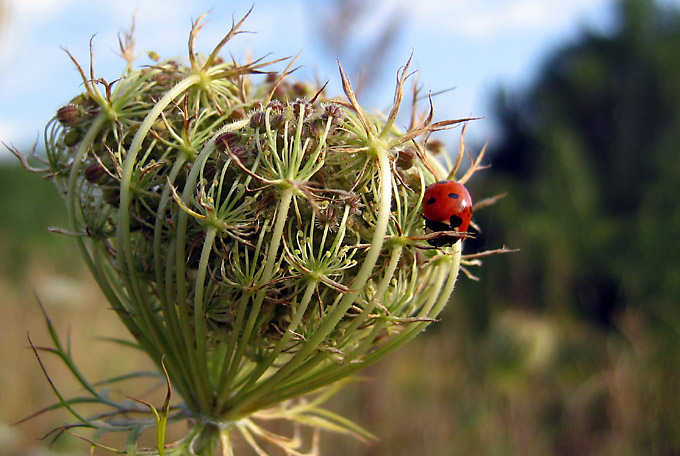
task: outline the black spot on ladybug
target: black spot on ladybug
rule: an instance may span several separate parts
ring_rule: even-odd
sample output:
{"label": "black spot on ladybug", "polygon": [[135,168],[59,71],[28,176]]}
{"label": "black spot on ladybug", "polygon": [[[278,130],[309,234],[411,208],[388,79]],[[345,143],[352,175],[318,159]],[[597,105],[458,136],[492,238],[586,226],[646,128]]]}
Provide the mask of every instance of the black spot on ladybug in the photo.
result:
{"label": "black spot on ladybug", "polygon": [[432,197],[425,203],[428,204],[432,204],[436,203],[436,198]]}
{"label": "black spot on ladybug", "polygon": [[463,220],[459,217],[455,215],[452,215],[450,218],[450,223],[451,227],[457,228],[461,226],[463,222]]}
{"label": "black spot on ladybug", "polygon": [[449,193],[448,196],[449,198],[453,199],[457,199],[461,196],[459,194],[455,193]]}

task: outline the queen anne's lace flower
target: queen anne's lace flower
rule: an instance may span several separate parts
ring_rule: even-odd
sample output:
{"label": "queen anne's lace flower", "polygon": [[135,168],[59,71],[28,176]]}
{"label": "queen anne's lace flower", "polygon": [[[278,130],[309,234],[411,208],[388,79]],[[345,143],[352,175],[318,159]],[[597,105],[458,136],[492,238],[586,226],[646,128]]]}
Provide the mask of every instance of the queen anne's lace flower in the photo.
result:
{"label": "queen anne's lace flower", "polygon": [[[50,175],[66,199],[72,232],[98,285],[137,343],[166,374],[173,391],[183,403],[153,411],[157,420],[131,419],[129,403],[118,403],[84,382],[93,399],[113,409],[95,421],[78,415],[72,403],[63,400],[85,426],[99,429],[92,441],[106,431],[138,432],[147,427],[158,426],[159,454],[210,454],[218,449],[228,455],[230,431],[237,430],[257,450],[259,438],[299,455],[299,442],[262,431],[258,419],[283,418],[315,427],[347,431],[366,437],[369,433],[310,402],[288,401],[337,383],[388,354],[426,328],[447,303],[459,272],[462,242],[434,250],[428,242],[441,233],[425,234],[422,206],[425,186],[450,174],[429,157],[426,136],[466,120],[432,122],[432,112],[416,116],[414,89],[412,125],[404,132],[395,125],[409,65],[399,71],[393,109],[385,116],[368,114],[357,101],[347,76],[340,70],[346,101],[327,98],[323,90],[288,77],[292,63],[280,74],[267,72],[272,62],[256,61],[240,65],[217,54],[243,23],[239,22],[208,57],[193,52],[200,19],[191,31],[189,61],[159,59],[153,66],[134,69],[128,39],[120,46],[129,63],[120,79],[110,83],[86,73],[77,63],[86,90],[57,111],[45,134]],[[163,450],[165,423],[185,419],[193,423],[186,438]],[[479,167],[478,159],[461,181]],[[134,452],[136,437],[128,439]]]}

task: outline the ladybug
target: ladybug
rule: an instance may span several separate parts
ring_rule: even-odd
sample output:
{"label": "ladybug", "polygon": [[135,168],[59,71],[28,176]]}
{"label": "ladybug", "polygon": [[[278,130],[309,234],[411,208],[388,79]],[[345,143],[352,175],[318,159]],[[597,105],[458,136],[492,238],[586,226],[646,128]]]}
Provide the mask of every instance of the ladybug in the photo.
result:
{"label": "ladybug", "polygon": [[457,182],[449,180],[443,180],[430,185],[425,190],[423,202],[423,214],[428,232],[455,231],[462,233],[458,235],[439,236],[428,240],[429,244],[438,247],[451,245],[463,238],[469,226],[472,216],[472,200],[465,186]]}

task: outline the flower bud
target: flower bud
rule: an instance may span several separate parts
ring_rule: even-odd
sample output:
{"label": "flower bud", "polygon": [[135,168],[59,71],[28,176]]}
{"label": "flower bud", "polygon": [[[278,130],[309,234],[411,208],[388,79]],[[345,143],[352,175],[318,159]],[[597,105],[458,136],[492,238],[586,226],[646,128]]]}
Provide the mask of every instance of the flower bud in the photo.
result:
{"label": "flower bud", "polygon": [[271,100],[267,105],[267,107],[280,112],[284,110],[285,106],[278,100]]}
{"label": "flower bud", "polygon": [[265,116],[264,112],[260,111],[257,111],[251,115],[250,122],[250,127],[254,129],[259,129],[261,130],[265,128]]}
{"label": "flower bud", "polygon": [[333,127],[339,124],[343,116],[342,110],[340,109],[339,105],[335,104],[329,104],[324,107],[324,111],[321,117],[325,125],[329,118],[331,118],[331,124]]}

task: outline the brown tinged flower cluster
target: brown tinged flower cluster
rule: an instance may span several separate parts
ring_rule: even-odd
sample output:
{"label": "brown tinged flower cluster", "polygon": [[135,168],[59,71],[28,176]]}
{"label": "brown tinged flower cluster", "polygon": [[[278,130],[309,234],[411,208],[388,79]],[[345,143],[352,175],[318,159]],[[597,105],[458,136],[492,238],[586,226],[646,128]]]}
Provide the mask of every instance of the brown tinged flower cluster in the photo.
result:
{"label": "brown tinged flower cluster", "polygon": [[[417,115],[418,92],[414,87],[411,126],[403,131],[395,123],[403,99],[410,61],[399,71],[393,109],[385,116],[368,114],[358,103],[349,80],[339,67],[346,99],[329,99],[322,88],[291,79],[293,58],[281,73],[266,70],[274,63],[261,60],[241,64],[218,57],[219,50],[240,31],[244,16],[207,57],[193,51],[202,18],[195,23],[189,39],[189,61],[156,59],[154,65],[136,70],[132,64],[132,37],[121,40],[121,52],[129,62],[121,78],[110,83],[89,74],[71,57],[82,76],[86,91],[64,105],[46,128],[47,173],[66,198],[71,230],[99,287],[139,345],[159,367],[183,403],[154,412],[155,422],[123,420],[123,407],[89,387],[95,399],[113,409],[102,433],[156,427],[160,439],[155,454],[217,454],[229,454],[231,432],[238,431],[254,448],[260,438],[293,454],[302,454],[300,444],[264,431],[256,421],[266,416],[369,437],[365,430],[317,407],[319,401],[292,406],[290,400],[338,383],[412,339],[435,319],[450,297],[462,262],[462,242],[434,250],[427,241],[440,234],[425,234],[422,209],[425,186],[457,171],[464,152],[463,141],[452,172],[433,159],[426,140],[430,134],[470,119],[433,122],[433,110]],[[193,425],[186,438],[166,448],[163,431],[168,422],[190,419]],[[102,430],[100,422],[75,414],[84,426]],[[464,183],[481,165],[481,153],[461,179]],[[75,413],[67,399],[62,403]]]}

